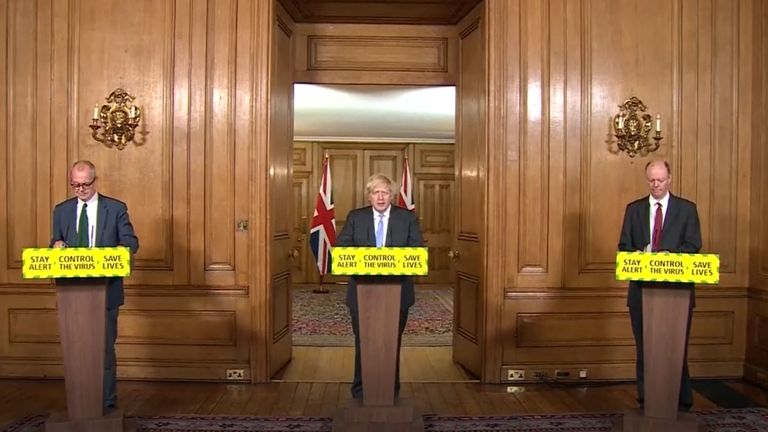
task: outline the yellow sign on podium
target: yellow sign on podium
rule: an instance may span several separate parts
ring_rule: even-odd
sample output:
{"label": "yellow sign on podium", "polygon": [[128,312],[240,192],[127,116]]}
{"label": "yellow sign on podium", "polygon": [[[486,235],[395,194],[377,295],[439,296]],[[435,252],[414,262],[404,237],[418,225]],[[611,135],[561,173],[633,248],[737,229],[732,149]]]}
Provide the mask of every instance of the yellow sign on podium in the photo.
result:
{"label": "yellow sign on podium", "polygon": [[125,277],[130,275],[130,249],[126,247],[104,247],[100,248],[25,248],[22,255],[23,260],[22,275],[24,279],[59,278],[94,277]]}
{"label": "yellow sign on podium", "polygon": [[616,261],[616,279],[621,280],[707,284],[719,284],[719,254],[697,254],[654,252],[617,252]]}
{"label": "yellow sign on podium", "polygon": [[332,252],[332,275],[400,276],[404,275],[415,276],[423,276],[428,274],[428,247],[385,247],[381,248],[371,247],[333,247]]}

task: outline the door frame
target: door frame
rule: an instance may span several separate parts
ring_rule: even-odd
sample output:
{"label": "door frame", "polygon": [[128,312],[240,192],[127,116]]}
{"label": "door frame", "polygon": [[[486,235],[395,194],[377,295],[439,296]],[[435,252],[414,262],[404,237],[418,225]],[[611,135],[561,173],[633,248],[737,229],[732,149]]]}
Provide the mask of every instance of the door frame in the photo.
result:
{"label": "door frame", "polygon": [[[506,37],[508,24],[501,19],[507,16],[507,0],[485,0],[481,3],[487,63],[486,134],[487,146],[486,165],[486,222],[484,231],[485,279],[482,308],[485,312],[482,340],[483,354],[481,383],[500,383],[503,348],[499,335],[505,290],[504,285],[506,262],[516,262],[516,251],[506,249],[507,242],[500,227],[504,227],[505,193],[504,181],[488,181],[487,179],[506,179],[510,174],[506,172],[508,155],[517,153],[505,150],[507,131],[507,114],[519,110],[511,105],[509,92],[520,91],[508,85],[509,63],[517,60],[507,58],[508,53]],[[253,336],[250,349],[251,355],[252,382],[270,382],[268,337],[272,324],[270,285],[269,239],[268,209],[262,204],[267,202],[269,188],[268,163],[269,112],[255,107],[270,107],[270,67],[272,59],[272,22],[275,12],[275,0],[254,3],[254,40],[255,48],[253,129],[254,150],[250,216],[253,228],[250,232],[250,295],[253,313],[250,325]]]}

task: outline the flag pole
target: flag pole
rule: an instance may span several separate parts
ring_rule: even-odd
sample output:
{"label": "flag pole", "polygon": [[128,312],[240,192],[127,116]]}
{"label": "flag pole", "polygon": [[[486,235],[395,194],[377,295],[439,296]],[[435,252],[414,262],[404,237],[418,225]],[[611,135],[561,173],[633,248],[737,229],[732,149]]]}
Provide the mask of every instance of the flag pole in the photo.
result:
{"label": "flag pole", "polygon": [[329,292],[328,288],[324,286],[324,276],[322,273],[320,276],[320,283],[318,287],[312,290],[314,291],[311,292],[318,294],[325,294],[329,293]]}

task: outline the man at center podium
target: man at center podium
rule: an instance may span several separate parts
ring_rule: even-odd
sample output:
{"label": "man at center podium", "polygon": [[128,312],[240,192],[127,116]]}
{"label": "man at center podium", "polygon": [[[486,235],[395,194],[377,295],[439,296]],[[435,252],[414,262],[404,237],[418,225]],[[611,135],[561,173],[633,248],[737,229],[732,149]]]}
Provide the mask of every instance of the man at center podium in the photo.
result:
{"label": "man at center podium", "polygon": [[[620,251],[666,252],[681,253],[698,253],[702,246],[702,242],[699,219],[696,206],[693,202],[673,195],[669,192],[672,179],[669,163],[662,160],[655,160],[648,163],[645,170],[650,194],[627,205],[618,247]],[[639,404],[644,405],[644,371],[642,291],[643,284],[651,284],[655,282],[630,281],[629,285],[627,305],[629,309],[632,329],[636,345],[636,367],[638,399]],[[690,329],[692,310],[695,305],[694,284],[689,284],[690,295],[685,354],[683,360],[679,401],[679,407],[686,412],[693,405],[693,397],[687,362],[687,346]]]}
{"label": "man at center podium", "polygon": [[[366,190],[370,205],[350,211],[341,232],[337,238],[336,246],[395,247],[422,247],[422,236],[417,216],[411,211],[392,205],[392,181],[384,175],[376,174],[367,179]],[[355,340],[355,361],[354,374],[351,390],[352,398],[363,399],[363,390],[359,328],[359,318],[357,298],[357,277],[350,277],[346,298],[346,304],[349,308]],[[400,347],[401,340],[408,316],[408,310],[415,302],[413,278],[399,277],[402,289],[401,294],[399,325],[398,350],[394,385],[396,398],[399,393],[400,383],[399,379]]]}
{"label": "man at center podium", "polygon": [[[75,196],[58,204],[53,211],[52,229],[50,247],[104,247],[127,246],[134,255],[140,246],[128,215],[126,203],[97,193],[97,183],[96,168],[91,161],[81,160],[74,163],[70,170],[69,177],[70,186]],[[119,306],[124,303],[123,278],[110,278],[108,283],[106,303],[106,335],[103,390],[103,403],[105,410],[117,407],[115,343],[117,336],[117,323]]]}

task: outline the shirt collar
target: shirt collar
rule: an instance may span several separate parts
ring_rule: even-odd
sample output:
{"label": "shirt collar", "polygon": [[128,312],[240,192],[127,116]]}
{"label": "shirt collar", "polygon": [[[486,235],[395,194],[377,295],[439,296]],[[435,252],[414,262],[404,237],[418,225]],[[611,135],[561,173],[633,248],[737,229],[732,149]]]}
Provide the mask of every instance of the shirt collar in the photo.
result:
{"label": "shirt collar", "polygon": [[391,203],[386,210],[382,213],[378,212],[375,208],[372,207],[373,214],[375,219],[381,214],[383,214],[385,219],[386,219],[389,217],[392,206]]}
{"label": "shirt collar", "polygon": [[667,192],[664,197],[658,200],[656,199],[651,195],[649,195],[649,202],[652,208],[655,208],[656,204],[659,203],[663,206],[661,207],[665,209],[669,206],[668,205],[670,197],[670,193],[668,192]]}
{"label": "shirt collar", "polygon": [[96,208],[96,207],[98,203],[98,197],[99,195],[97,191],[88,201],[84,202],[78,199],[78,208],[79,208],[84,204],[82,203],[88,204],[89,208]]}

